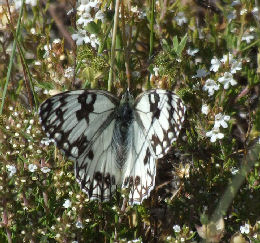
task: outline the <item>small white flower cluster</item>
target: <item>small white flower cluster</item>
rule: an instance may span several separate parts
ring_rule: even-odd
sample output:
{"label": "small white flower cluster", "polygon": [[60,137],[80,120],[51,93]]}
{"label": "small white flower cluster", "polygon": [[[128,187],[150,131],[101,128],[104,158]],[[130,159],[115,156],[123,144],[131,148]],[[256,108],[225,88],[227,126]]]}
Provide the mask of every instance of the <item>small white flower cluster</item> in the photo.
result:
{"label": "small white flower cluster", "polygon": [[256,29],[254,27],[250,27],[249,29],[245,31],[243,35],[241,40],[244,41],[246,41],[247,44],[250,44],[253,39],[254,41],[255,37],[254,33]]}
{"label": "small white flower cluster", "polygon": [[42,144],[46,146],[49,146],[50,143],[55,143],[55,140],[53,139],[51,139],[47,137],[45,138],[44,138],[39,142]]}
{"label": "small white flower cluster", "polygon": [[174,18],[177,23],[177,25],[182,26],[182,25],[187,23],[188,21],[186,17],[185,16],[184,12],[179,12],[176,16],[175,18]]}
{"label": "small white flower cluster", "polygon": [[127,243],[142,243],[142,240],[138,238],[133,240],[127,241]]}
{"label": "small white flower cluster", "polygon": [[194,78],[201,78],[206,77],[209,73],[210,72],[206,72],[208,71],[204,68],[200,69],[198,69],[196,75],[191,77]]}
{"label": "small white flower cluster", "polygon": [[173,228],[174,232],[179,233],[181,231],[181,227],[178,225],[174,225]]}
{"label": "small white flower cluster", "polygon": [[140,18],[138,19],[145,19],[146,17],[146,13],[144,9],[137,8],[139,7],[137,6],[131,6],[131,12],[133,13],[138,17]]}
{"label": "small white flower cluster", "polygon": [[9,177],[12,177],[15,173],[16,175],[17,170],[15,166],[13,165],[8,165],[6,166],[9,173]]}
{"label": "small white flower cluster", "polygon": [[75,225],[77,229],[78,228],[83,228],[83,225],[81,221],[77,221]]}
{"label": "small white flower cluster", "polygon": [[200,51],[198,50],[200,49],[194,49],[188,48],[186,52],[187,52],[188,55],[193,56]]}
{"label": "small white flower cluster", "polygon": [[[14,4],[16,9],[20,9],[22,5],[23,0],[14,0]],[[25,4],[32,5],[30,6],[35,7],[37,4],[37,0],[25,0]]]}
{"label": "small white flower cluster", "polygon": [[99,9],[100,2],[96,0],[91,1],[87,0],[81,0],[81,3],[77,9],[77,12],[79,17],[76,23],[77,23],[78,26],[81,26],[75,34],[72,34],[72,39],[75,40],[77,45],[82,45],[83,43],[88,44],[90,44],[93,48],[97,48],[97,46],[101,43],[98,39],[95,34],[90,34],[84,29],[87,25],[95,20],[99,20],[103,21],[105,16],[104,17],[104,13]]}
{"label": "small white flower cluster", "polygon": [[65,69],[64,73],[64,77],[68,78],[72,78],[74,74],[74,68],[72,67],[67,67],[69,68]]}
{"label": "small white flower cluster", "polygon": [[215,115],[215,121],[214,126],[211,131],[207,132],[206,135],[208,137],[210,137],[210,141],[213,143],[216,142],[217,139],[221,139],[224,138],[224,134],[220,132],[220,127],[227,128],[228,126],[227,121],[231,120],[230,119],[230,116],[221,114],[222,113],[217,113],[219,114]]}
{"label": "small white flower cluster", "polygon": [[71,207],[72,204],[70,200],[68,199],[66,199],[63,205],[63,207],[67,209]]}
{"label": "small white flower cluster", "polygon": [[245,223],[245,225],[244,226],[240,226],[240,230],[241,234],[249,234],[250,230],[250,228],[249,224]]}
{"label": "small white flower cluster", "polygon": [[[217,72],[222,65],[227,65],[227,61],[230,67],[230,71],[228,72],[224,72],[223,76],[219,77],[217,81],[223,85],[224,89],[229,89],[230,85],[233,86],[237,85],[237,81],[233,78],[233,74],[234,74],[242,69],[242,62],[239,60],[234,59],[232,54],[228,53],[230,54],[224,55],[219,61],[219,59],[215,57],[211,60],[211,64],[210,71]],[[212,79],[207,79],[203,87],[203,90],[208,92],[208,95],[211,96],[213,95],[215,91],[219,90],[220,86],[218,83],[217,83]],[[196,75],[192,77],[205,77],[207,73],[204,69],[204,75],[198,75],[198,70]]]}

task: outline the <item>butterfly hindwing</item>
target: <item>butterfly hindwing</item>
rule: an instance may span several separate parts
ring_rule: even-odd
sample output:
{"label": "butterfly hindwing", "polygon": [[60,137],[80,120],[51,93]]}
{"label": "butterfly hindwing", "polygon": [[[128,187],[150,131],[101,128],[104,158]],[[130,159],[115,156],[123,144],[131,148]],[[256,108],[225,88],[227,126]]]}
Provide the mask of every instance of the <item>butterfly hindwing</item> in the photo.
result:
{"label": "butterfly hindwing", "polygon": [[100,133],[98,138],[92,144],[91,149],[87,149],[77,158],[75,170],[76,178],[84,192],[88,194],[90,199],[98,199],[102,201],[106,201],[110,199],[112,194],[116,188],[117,184],[120,184],[120,172],[115,162],[116,160],[116,152],[112,146],[113,142],[112,140],[114,127],[115,125],[115,120],[112,120],[108,126]]}
{"label": "butterfly hindwing", "polygon": [[134,120],[129,130],[130,135],[130,147],[128,155],[126,161],[123,175],[124,175],[122,188],[129,188],[129,200],[130,204],[139,204],[146,198],[150,195],[150,191],[153,189],[156,172],[155,159],[150,153],[149,142],[145,137],[137,122]]}

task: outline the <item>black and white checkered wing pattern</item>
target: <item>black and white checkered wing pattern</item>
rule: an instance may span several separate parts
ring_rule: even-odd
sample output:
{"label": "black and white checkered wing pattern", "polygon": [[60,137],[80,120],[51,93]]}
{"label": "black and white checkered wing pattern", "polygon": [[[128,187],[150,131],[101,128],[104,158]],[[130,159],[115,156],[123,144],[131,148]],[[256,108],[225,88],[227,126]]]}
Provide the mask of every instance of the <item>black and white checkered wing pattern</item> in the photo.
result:
{"label": "black and white checkered wing pattern", "polygon": [[111,94],[107,92],[99,90],[76,90],[58,94],[48,99],[41,105],[39,113],[42,126],[49,137],[54,139],[58,147],[67,157],[75,162],[75,171],[76,177],[82,188],[88,194],[91,199],[99,199],[103,201],[108,200],[119,182],[120,173],[115,165],[115,152],[112,147],[112,140],[115,123],[115,110],[119,104],[119,100]]}
{"label": "black and white checkered wing pattern", "polygon": [[129,90],[123,95],[121,101],[109,92],[98,90],[78,90],[65,92],[54,96],[48,99],[41,105],[39,114],[43,128],[48,136],[54,139],[58,147],[67,157],[75,162],[75,171],[76,177],[82,188],[88,194],[90,199],[109,200],[117,185],[130,189],[129,202],[135,204],[139,204],[150,195],[150,191],[154,188],[156,169],[156,159],[161,158],[165,155],[178,136],[184,120],[185,107],[180,98],[171,91],[157,89],[144,92],[134,102]]}
{"label": "black and white checkered wing pattern", "polygon": [[167,153],[171,146],[173,142],[177,140],[180,131],[182,127],[184,121],[186,108],[183,103],[181,99],[174,93],[170,91],[158,89],[150,90],[143,93],[136,99],[135,106],[135,118],[147,141],[149,141],[150,145],[151,154],[156,158],[161,158]]}
{"label": "black and white checkered wing pattern", "polygon": [[155,90],[150,90],[143,93],[136,99],[134,107],[134,121],[130,129],[131,135],[131,149],[128,154],[124,176],[124,180],[123,187],[130,187],[130,202],[137,204],[141,203],[143,199],[149,196],[150,192],[154,187],[156,171],[156,159],[161,158],[167,153],[174,141],[176,141],[184,121],[185,107],[181,99],[177,95],[170,91],[157,89]]}

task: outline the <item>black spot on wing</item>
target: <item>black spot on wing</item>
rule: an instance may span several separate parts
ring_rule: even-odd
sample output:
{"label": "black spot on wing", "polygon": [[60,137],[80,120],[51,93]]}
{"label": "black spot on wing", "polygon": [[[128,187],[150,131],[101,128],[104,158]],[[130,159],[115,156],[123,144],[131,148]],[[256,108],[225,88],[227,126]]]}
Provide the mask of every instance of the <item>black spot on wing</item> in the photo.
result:
{"label": "black spot on wing", "polygon": [[91,160],[93,160],[94,156],[94,154],[92,150],[90,150],[88,154],[88,158]]}
{"label": "black spot on wing", "polygon": [[153,114],[153,118],[154,118],[158,119],[160,116],[161,110],[157,107],[159,106],[160,98],[160,97],[155,90],[148,95],[149,99],[150,106],[150,110]]}
{"label": "black spot on wing", "polygon": [[[78,101],[81,105],[81,109],[76,112],[76,116],[78,120],[85,119],[86,119],[87,124],[89,124],[89,113],[93,112],[94,110],[94,104],[96,100],[97,96],[96,94],[85,91],[85,92],[80,95],[79,94]],[[91,100],[87,103],[87,99]]]}
{"label": "black spot on wing", "polygon": [[145,157],[144,158],[144,165],[146,165],[149,161],[149,159],[151,155],[149,149],[147,148]]}

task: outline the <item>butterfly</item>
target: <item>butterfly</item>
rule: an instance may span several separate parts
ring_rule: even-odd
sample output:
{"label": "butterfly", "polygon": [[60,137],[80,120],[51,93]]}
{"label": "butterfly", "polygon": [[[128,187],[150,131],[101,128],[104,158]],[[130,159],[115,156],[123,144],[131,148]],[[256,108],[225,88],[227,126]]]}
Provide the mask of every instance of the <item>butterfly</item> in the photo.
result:
{"label": "butterfly", "polygon": [[109,92],[101,90],[77,90],[60,93],[49,98],[41,104],[39,111],[40,122],[48,137],[54,139],[57,146],[70,160],[75,161],[75,176],[83,191],[87,193],[90,199],[97,199],[101,201],[108,201],[117,187],[129,189],[129,204],[139,204],[150,195],[150,191],[154,188],[156,172],[156,160],[163,157],[177,138],[182,127],[186,108],[182,100],[173,92],[160,89],[153,89],[142,93],[135,100],[128,90],[124,93],[120,99]]}

